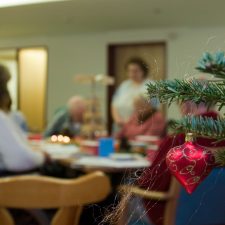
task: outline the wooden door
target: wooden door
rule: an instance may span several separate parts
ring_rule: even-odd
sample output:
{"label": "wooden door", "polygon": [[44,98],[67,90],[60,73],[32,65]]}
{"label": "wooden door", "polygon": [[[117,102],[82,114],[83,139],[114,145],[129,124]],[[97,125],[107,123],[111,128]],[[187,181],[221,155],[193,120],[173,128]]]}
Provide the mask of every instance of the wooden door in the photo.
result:
{"label": "wooden door", "polygon": [[146,61],[149,67],[150,72],[149,75],[149,79],[154,80],[158,80],[162,79],[162,80],[166,78],[166,43],[142,43],[138,44],[133,44],[109,45],[108,50],[108,73],[115,78],[116,85],[108,88],[108,128],[110,132],[111,130],[112,120],[110,106],[113,94],[118,85],[124,80],[128,78],[125,72],[125,66],[128,60],[133,57],[139,57]]}
{"label": "wooden door", "polygon": [[46,48],[25,48],[18,51],[19,76],[19,108],[24,114],[28,122],[28,124],[32,132],[33,131],[38,132],[42,131],[45,125],[46,109],[46,95],[47,73],[47,59],[48,57]]}

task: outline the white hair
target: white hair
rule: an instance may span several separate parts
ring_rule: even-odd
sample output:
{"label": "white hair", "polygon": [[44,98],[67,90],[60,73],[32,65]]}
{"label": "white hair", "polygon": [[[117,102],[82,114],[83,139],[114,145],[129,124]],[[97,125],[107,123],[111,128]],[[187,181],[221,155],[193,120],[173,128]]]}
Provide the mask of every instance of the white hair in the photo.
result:
{"label": "white hair", "polygon": [[76,106],[83,105],[81,106],[85,105],[85,99],[83,97],[79,96],[74,96],[72,97],[68,100],[67,105],[69,109],[73,108],[76,104]]}

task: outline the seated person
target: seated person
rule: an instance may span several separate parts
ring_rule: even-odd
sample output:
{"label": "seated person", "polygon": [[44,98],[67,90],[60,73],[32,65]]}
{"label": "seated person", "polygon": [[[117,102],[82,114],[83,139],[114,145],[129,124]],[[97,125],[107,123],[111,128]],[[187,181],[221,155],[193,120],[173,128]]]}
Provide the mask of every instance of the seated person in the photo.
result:
{"label": "seated person", "polygon": [[165,133],[166,124],[165,119],[161,112],[157,110],[157,108],[152,106],[151,102],[147,102],[145,98],[141,96],[138,96],[134,101],[134,110],[135,110],[133,114],[127,123],[125,123],[121,131],[118,135],[119,139],[120,138],[134,139],[137,135],[142,135],[157,136],[162,137]]}
{"label": "seated person", "polygon": [[86,109],[86,105],[85,101],[82,97],[78,96],[73,96],[68,102],[66,107],[61,110],[58,112],[56,114],[53,118],[53,119],[48,126],[45,132],[44,133],[44,137],[49,137],[53,135],[63,134],[64,135],[70,136],[72,137],[80,134],[80,129],[83,122],[83,116]]}
{"label": "seated person", "polygon": [[24,133],[28,133],[29,130],[26,119],[24,115],[21,111],[11,111],[10,114],[11,119],[15,122]]}
{"label": "seated person", "polygon": [[[15,123],[11,120],[9,112],[9,107],[11,100],[9,92],[6,85],[3,81],[0,85],[0,173],[3,175],[6,171],[13,172],[17,172],[30,170],[39,167],[44,163],[46,158],[44,153],[37,151],[33,151],[29,145],[24,135]],[[2,79],[0,71],[0,82]],[[0,70],[1,72],[1,65]]]}
{"label": "seated person", "polygon": [[[8,111],[11,118],[14,123],[18,126],[26,133],[28,132],[28,128],[25,116],[24,117],[23,113],[17,110],[18,111],[11,111],[11,107],[12,103],[11,98],[12,97],[8,96],[8,101],[7,105],[5,105],[7,111]],[[0,78],[1,88],[8,89],[7,87],[9,80],[10,82],[11,76],[8,70],[5,66],[1,65],[0,66]]]}

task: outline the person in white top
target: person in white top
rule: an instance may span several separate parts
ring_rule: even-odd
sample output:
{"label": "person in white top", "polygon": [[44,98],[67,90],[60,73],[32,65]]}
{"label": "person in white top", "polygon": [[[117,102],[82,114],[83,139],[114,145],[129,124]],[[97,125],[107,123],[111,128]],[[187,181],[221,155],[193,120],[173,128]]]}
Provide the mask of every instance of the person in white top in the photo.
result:
{"label": "person in white top", "polygon": [[7,82],[4,82],[4,79],[2,79],[8,71],[6,68],[0,65],[0,172],[3,171],[18,172],[30,170],[38,167],[44,164],[46,158],[44,153],[37,151],[33,151],[29,145],[23,133],[15,123],[11,120],[9,112],[9,107],[11,100],[7,87]]}
{"label": "person in white top", "polygon": [[39,167],[45,162],[45,157],[43,153],[36,151],[36,152],[32,150],[27,141],[24,134],[22,132],[11,119],[8,114],[0,110],[0,170],[4,170],[8,171],[17,172],[29,170]]}
{"label": "person in white top", "polygon": [[128,79],[127,79],[120,84],[113,97],[112,106],[111,105],[112,116],[115,124],[120,127],[124,125],[130,118],[134,111],[134,100],[137,96],[144,95],[146,92],[146,85],[150,80],[147,79],[147,78],[149,71],[148,65],[145,62],[145,61],[140,58],[132,58],[127,62],[126,66],[126,70],[128,77]]}

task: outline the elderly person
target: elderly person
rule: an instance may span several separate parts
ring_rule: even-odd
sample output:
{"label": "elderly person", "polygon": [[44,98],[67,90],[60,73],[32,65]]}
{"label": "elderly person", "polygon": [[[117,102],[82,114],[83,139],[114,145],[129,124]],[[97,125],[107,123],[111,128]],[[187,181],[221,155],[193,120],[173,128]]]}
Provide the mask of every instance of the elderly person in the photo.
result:
{"label": "elderly person", "polygon": [[166,122],[164,117],[162,113],[156,108],[152,102],[147,102],[147,100],[142,96],[138,96],[134,101],[134,112],[127,123],[125,123],[122,129],[119,133],[118,135],[120,138],[135,139],[136,136],[141,135],[157,136],[162,137],[165,135]]}
{"label": "elderly person", "polygon": [[60,134],[67,135],[72,137],[80,134],[80,129],[83,122],[83,116],[86,109],[86,103],[84,99],[80,96],[73,96],[68,102],[66,107],[58,112],[57,112],[52,121],[48,126],[44,134],[45,137],[50,137],[51,135],[55,135]]}

